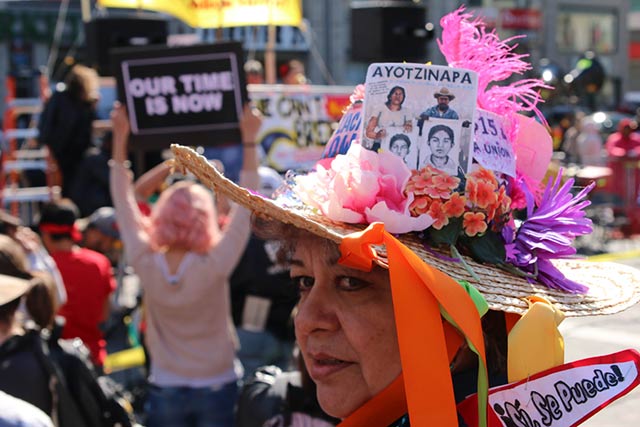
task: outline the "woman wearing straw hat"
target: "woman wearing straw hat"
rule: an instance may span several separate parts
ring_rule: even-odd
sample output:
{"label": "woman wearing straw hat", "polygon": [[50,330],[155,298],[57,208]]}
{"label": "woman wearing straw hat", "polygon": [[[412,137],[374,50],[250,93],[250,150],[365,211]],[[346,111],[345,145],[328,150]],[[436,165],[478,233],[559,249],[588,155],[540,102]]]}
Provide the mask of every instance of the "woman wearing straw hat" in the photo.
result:
{"label": "woman wearing straw hat", "polygon": [[[186,147],[173,146],[177,162],[191,170],[202,182],[269,220],[258,227],[266,234],[282,238],[291,267],[291,275],[301,294],[295,325],[297,339],[308,371],[316,384],[319,403],[328,414],[343,419],[342,426],[409,426],[461,426],[455,404],[469,393],[478,392],[475,416],[478,426],[487,426],[488,410],[494,410],[492,421],[508,420],[506,425],[541,425],[540,421],[516,424],[503,407],[487,407],[487,386],[506,381],[514,383],[563,364],[562,341],[556,326],[566,316],[614,313],[637,303],[640,298],[638,272],[628,267],[563,260],[576,252],[569,246],[573,237],[590,231],[590,222],[581,211],[588,189],[573,197],[569,193],[570,183],[560,187],[560,180],[548,185],[536,202],[521,193],[531,190],[525,180],[500,183],[493,171],[480,168],[467,174],[464,187],[458,178],[446,176],[432,168],[411,172],[398,157],[388,152],[374,153],[354,143],[346,154],[319,162],[316,171],[291,181],[275,202],[254,195],[216,174],[205,159]],[[442,48],[448,60],[461,67],[475,63],[455,56],[461,52],[485,52],[494,63],[491,71],[502,77],[522,67],[507,47],[482,32],[480,25],[460,10],[443,18],[443,39],[467,44]],[[505,114],[516,113],[524,108],[514,100],[529,95],[530,88],[511,87],[498,95],[501,104],[493,107]],[[525,208],[527,217],[516,230],[512,214]],[[517,400],[508,410],[518,411],[531,402]],[[479,37],[460,37],[461,28],[474,30]],[[438,250],[448,245],[451,256]]]}

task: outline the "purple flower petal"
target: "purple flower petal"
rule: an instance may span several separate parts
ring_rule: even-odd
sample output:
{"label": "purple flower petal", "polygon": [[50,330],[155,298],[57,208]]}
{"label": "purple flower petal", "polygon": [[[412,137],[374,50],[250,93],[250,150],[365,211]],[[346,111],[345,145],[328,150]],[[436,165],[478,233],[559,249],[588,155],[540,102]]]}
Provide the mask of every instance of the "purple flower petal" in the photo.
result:
{"label": "purple flower petal", "polygon": [[[517,266],[530,273],[534,273],[537,267],[539,281],[547,286],[573,293],[585,293],[589,289],[584,286],[568,279],[549,261],[552,259],[565,258],[574,255],[576,251],[572,244],[576,236],[587,234],[592,231],[592,221],[587,218],[583,209],[590,204],[586,197],[595,184],[587,186],[575,196],[571,195],[570,191],[574,184],[574,179],[569,179],[561,187],[562,169],[555,180],[549,181],[536,210],[530,202],[527,211],[528,217],[516,232],[513,242],[514,246],[508,253],[507,260]],[[527,194],[528,202],[532,201],[531,195]],[[512,241],[505,239],[508,244]]]}

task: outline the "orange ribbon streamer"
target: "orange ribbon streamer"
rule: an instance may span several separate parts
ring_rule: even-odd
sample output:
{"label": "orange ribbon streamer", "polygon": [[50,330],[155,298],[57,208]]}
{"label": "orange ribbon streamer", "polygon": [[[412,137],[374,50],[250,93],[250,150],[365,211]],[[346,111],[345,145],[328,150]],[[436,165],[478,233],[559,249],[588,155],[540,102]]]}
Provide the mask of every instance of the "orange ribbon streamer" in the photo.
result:
{"label": "orange ribbon streamer", "polygon": [[[486,368],[484,345],[480,316],[473,301],[462,287],[450,277],[425,263],[413,252],[390,234],[385,231],[382,223],[373,223],[366,230],[346,236],[340,246],[343,256],[338,263],[370,272],[375,253],[369,246],[384,244],[387,250],[392,294],[408,411],[412,425],[418,427],[441,426],[458,426],[458,420],[450,370],[448,348],[440,310],[446,312],[467,339],[479,352],[482,364]],[[386,407],[380,403],[380,399],[374,398],[363,407],[363,412],[382,414]],[[374,423],[353,424],[349,416],[340,426],[389,425],[380,423],[381,418],[370,418]],[[400,417],[393,413],[391,422]]]}
{"label": "orange ribbon streamer", "polygon": [[394,422],[407,413],[407,405],[405,395],[404,380],[402,372],[392,383],[344,420],[338,426],[343,427],[387,426]]}

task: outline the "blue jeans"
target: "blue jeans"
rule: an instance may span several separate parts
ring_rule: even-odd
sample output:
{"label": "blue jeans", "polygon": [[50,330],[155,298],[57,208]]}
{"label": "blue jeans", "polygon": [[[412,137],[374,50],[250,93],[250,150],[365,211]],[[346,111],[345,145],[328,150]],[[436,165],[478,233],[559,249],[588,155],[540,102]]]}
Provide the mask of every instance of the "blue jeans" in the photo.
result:
{"label": "blue jeans", "polygon": [[240,343],[240,348],[237,353],[237,356],[240,360],[244,368],[244,380],[249,379],[258,368],[267,365],[275,365],[285,371],[291,369],[291,364],[293,349],[293,342],[281,341],[268,331],[258,332],[249,331],[238,327],[237,332]]}
{"label": "blue jeans", "polygon": [[208,387],[197,388],[187,387],[161,387],[150,385],[145,410],[147,414],[147,427],[234,427],[234,406],[236,402],[238,393],[238,382],[230,382],[216,389]]}

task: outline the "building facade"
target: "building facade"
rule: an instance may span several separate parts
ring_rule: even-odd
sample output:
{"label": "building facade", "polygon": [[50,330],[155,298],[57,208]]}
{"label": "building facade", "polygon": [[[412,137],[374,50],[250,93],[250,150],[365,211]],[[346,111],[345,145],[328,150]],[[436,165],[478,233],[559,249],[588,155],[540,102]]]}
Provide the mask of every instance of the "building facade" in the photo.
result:
{"label": "building facade", "polygon": [[[302,59],[307,66],[307,75],[314,84],[353,85],[363,81],[368,63],[354,60],[354,52],[370,43],[373,36],[388,29],[376,27],[353,38],[351,34],[353,8],[364,3],[374,6],[407,4],[424,6],[426,22],[434,23],[432,38],[425,37],[426,50],[421,62],[445,63],[434,42],[440,35],[438,19],[464,3],[474,13],[480,15],[504,37],[516,34],[525,34],[526,38],[520,40],[520,51],[528,53],[535,72],[543,58],[555,63],[563,73],[569,72],[586,51],[594,51],[605,69],[606,83],[598,95],[598,104],[615,106],[626,91],[640,89],[640,79],[633,78],[640,72],[640,0],[610,0],[606,2],[599,0],[470,0],[463,2],[444,0],[406,0],[384,1],[356,0],[303,0],[304,26],[300,28],[283,27],[277,29],[276,52],[278,63],[293,58]],[[0,76],[13,75],[21,79],[20,90],[26,96],[37,96],[36,84],[30,79],[44,66],[48,66],[48,72],[55,81],[60,75],[61,65],[67,57],[82,56],[84,47],[84,27],[81,17],[79,0],[72,0],[62,18],[59,1],[20,1],[0,3],[0,47],[8,54],[0,56]],[[243,41],[248,58],[263,59],[266,46],[266,27],[196,30],[169,17],[171,34],[192,34],[204,42],[222,39]],[[93,9],[92,16],[117,13]],[[0,96],[5,96],[4,85],[0,89]],[[63,24],[56,31],[57,23],[62,19]]]}

